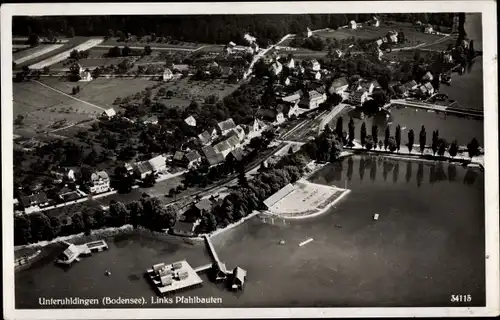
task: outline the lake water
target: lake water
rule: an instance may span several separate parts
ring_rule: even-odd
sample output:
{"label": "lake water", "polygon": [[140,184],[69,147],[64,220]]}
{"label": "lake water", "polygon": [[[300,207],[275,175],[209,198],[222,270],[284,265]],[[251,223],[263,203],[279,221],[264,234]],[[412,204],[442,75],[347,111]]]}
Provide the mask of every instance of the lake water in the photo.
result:
{"label": "lake water", "polygon": [[[343,186],[346,180],[352,192],[322,216],[306,220],[294,221],[253,219],[213,239],[219,255],[229,268],[240,266],[249,272],[243,293],[231,293],[205,279],[203,287],[185,292],[185,296],[222,297],[224,307],[329,307],[344,306],[357,307],[380,306],[450,306],[450,294],[472,294],[472,301],[469,305],[482,306],[485,300],[484,241],[484,178],[482,173],[458,166],[359,156],[354,156],[341,162],[328,165],[311,178],[313,182]],[[16,308],[38,308],[38,297],[144,297],[149,300],[155,294],[143,276],[144,270],[156,263],[186,259],[194,267],[207,263],[209,259],[203,245],[188,245],[179,240],[160,241],[138,236],[123,236],[109,242],[110,250],[83,259],[66,271],[58,267],[48,258],[27,270],[16,273]],[[174,305],[148,305],[145,307],[187,307]],[[311,237],[315,240],[301,247],[299,243]],[[371,219],[374,213],[381,214],[378,222]],[[109,278],[103,274],[107,269],[113,274]]]}

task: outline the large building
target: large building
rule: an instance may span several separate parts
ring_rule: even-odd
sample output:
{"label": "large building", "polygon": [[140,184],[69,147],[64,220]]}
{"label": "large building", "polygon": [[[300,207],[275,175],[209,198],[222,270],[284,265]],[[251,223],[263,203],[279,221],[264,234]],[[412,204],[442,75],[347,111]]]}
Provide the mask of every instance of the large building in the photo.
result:
{"label": "large building", "polygon": [[229,118],[225,120],[218,123],[217,126],[217,131],[218,131],[220,135],[225,135],[235,128],[236,126],[232,118]]}
{"label": "large building", "polygon": [[362,105],[366,100],[368,96],[368,92],[364,89],[360,89],[360,90],[354,92],[350,94],[349,98],[349,102],[354,105]]}
{"label": "large building", "polygon": [[306,109],[310,109],[311,110],[319,107],[319,105],[327,100],[327,97],[325,93],[320,93],[316,90],[312,90],[308,92],[308,94],[303,96],[299,103],[299,107]]}

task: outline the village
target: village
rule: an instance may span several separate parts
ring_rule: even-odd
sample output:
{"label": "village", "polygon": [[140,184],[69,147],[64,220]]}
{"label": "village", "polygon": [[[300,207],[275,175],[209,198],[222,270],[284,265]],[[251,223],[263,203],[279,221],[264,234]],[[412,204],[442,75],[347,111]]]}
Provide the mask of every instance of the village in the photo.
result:
{"label": "village", "polygon": [[[191,81],[222,80],[232,85],[261,88],[259,106],[237,122],[231,116],[219,122],[200,118],[198,103],[193,102],[179,114],[182,123],[177,122],[184,140],[175,142],[181,147],[136,161],[120,161],[113,166],[100,170],[87,166],[83,171],[81,166],[59,167],[46,171],[44,183],[19,187],[18,196],[14,201],[16,213],[21,215],[36,212],[49,212],[62,207],[112,195],[124,188],[128,191],[140,187],[148,188],[159,182],[198,172],[212,172],[217,168],[230,166],[236,168],[239,163],[260,163],[267,159],[258,156],[257,152],[263,143],[270,145],[274,141],[282,148],[288,135],[308,121],[303,118],[330,119],[344,110],[361,110],[360,115],[382,111],[396,101],[403,103],[408,101],[429,103],[429,107],[447,99],[446,95],[438,94],[440,84],[450,84],[450,72],[458,66],[463,70],[463,52],[471,49],[473,44],[463,40],[459,47],[449,46],[424,59],[415,53],[413,59],[418,67],[407,81],[388,80],[392,76],[362,76],[350,70],[352,59],[364,59],[364,63],[388,65],[390,70],[396,69],[396,65],[408,66],[408,62],[401,63],[384,57],[398,50],[398,44],[405,43],[405,35],[394,28],[382,36],[364,44],[364,52],[351,52],[352,45],[342,44],[345,49],[333,48],[328,53],[329,60],[322,64],[316,59],[295,58],[292,50],[297,48],[271,46],[266,49],[259,48],[255,38],[246,33],[245,38],[249,45],[237,45],[233,42],[201,54],[190,64],[161,64],[155,61],[131,67],[152,53],[151,46],[145,45],[144,52],[134,53],[135,48],[103,46],[103,39],[87,41],[81,45],[84,50],[72,49],[31,65],[25,64],[21,71],[14,74],[16,81],[37,83],[65,96],[77,95],[81,87],[104,78],[112,80],[146,78],[156,84],[145,89],[144,94],[125,99],[116,98],[110,107],[92,113],[96,121],[114,126],[133,127],[176,135],[173,131],[165,130],[165,117],[155,112],[152,104],[167,101],[175,94],[168,87],[187,78]],[[192,236],[200,220],[202,210],[210,211],[215,203],[213,194],[202,199],[198,196],[188,198],[187,203],[195,201],[192,208],[185,205],[186,218],[179,218],[173,233]],[[132,60],[123,60],[113,68],[106,66],[81,66],[91,63],[93,59],[85,59],[93,49],[103,50],[110,49],[106,56],[131,56]],[[343,28],[352,32],[368,28],[372,30],[382,26],[378,17],[374,16],[364,24],[353,21]],[[30,139],[21,138],[17,144],[26,152],[41,148],[48,143],[34,137]],[[440,42],[453,36],[434,31],[432,25],[423,25],[417,22],[414,29],[423,34],[435,34]],[[66,128],[76,129],[80,123],[65,123],[62,129],[40,132],[37,136],[63,136]],[[184,186],[179,184],[163,191],[166,197],[174,197],[187,188],[185,180]],[[66,88],[73,83],[72,92],[67,94],[54,84],[56,80],[67,84]],[[131,153],[120,158],[134,158],[135,151],[131,145],[122,147],[122,153]],[[304,35],[293,35],[307,39],[317,37],[308,27]],[[302,134],[293,138],[302,143],[312,136]],[[447,106],[459,111],[464,110],[454,101]],[[31,55],[44,57],[49,48]],[[135,98],[142,98],[144,111],[137,111],[141,103]],[[17,115],[16,122],[27,121],[23,115]],[[52,64],[62,64],[69,68],[53,68]],[[31,61],[25,57],[17,60],[21,64]],[[123,41],[135,41],[130,33]],[[288,127],[296,125],[288,131],[280,131],[280,127]],[[98,157],[93,149],[89,157]],[[200,211],[193,215],[188,213],[194,209]],[[153,59],[165,58],[163,53]],[[211,95],[203,100],[211,99],[218,100]],[[225,174],[231,174],[234,170],[225,170]],[[110,206],[100,205],[106,211]],[[222,201],[219,194],[214,197]]]}

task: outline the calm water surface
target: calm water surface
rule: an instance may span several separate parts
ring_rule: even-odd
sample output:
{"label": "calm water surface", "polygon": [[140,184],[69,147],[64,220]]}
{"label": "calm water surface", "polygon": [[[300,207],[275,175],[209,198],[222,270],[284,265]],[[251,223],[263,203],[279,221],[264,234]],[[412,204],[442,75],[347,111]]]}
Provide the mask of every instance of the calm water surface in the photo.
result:
{"label": "calm water surface", "polygon": [[[449,306],[450,294],[467,293],[473,296],[472,305],[484,305],[484,178],[482,173],[447,164],[434,164],[356,156],[338,163],[329,165],[314,175],[311,179],[317,183],[344,185],[345,179],[352,192],[324,215],[313,219],[289,222],[277,219],[272,221],[255,218],[215,238],[214,242],[220,257],[231,269],[238,265],[249,271],[244,293],[233,294],[205,279],[203,287],[189,291],[183,295],[205,297],[223,297],[223,307],[348,306]],[[154,263],[186,259],[193,267],[209,262],[203,245],[189,245],[179,241],[162,241],[136,236],[123,236],[110,241],[110,250],[84,259],[66,271],[58,267],[49,259],[16,274],[16,304],[18,308],[38,308],[38,297],[132,297],[143,296],[147,299],[155,295],[142,273]],[[302,247],[297,245],[310,237],[315,240]],[[381,214],[378,222],[371,219],[374,213]],[[160,307],[186,307],[186,305],[160,305]],[[111,271],[111,277],[104,276],[105,270]],[[280,240],[286,240],[284,245],[279,244]]]}

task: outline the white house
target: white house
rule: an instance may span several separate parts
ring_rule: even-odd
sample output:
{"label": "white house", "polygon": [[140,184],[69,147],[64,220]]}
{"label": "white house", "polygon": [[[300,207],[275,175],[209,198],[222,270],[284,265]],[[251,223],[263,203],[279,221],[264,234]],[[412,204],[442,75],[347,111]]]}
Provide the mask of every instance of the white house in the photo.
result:
{"label": "white house", "polygon": [[284,85],[286,86],[290,85],[290,79],[288,76],[284,81]]}
{"label": "white house", "polygon": [[362,89],[359,90],[354,92],[350,94],[349,98],[349,102],[354,105],[362,105],[366,100],[368,96],[368,92],[366,90]]}
{"label": "white house", "polygon": [[164,172],[166,169],[166,163],[167,159],[163,155],[159,155],[155,157],[148,160],[149,163],[153,172]]}
{"label": "white house", "polygon": [[434,89],[431,83],[427,82],[419,87],[420,93],[425,96],[430,96],[434,94]]}
{"label": "white house", "polygon": [[430,34],[434,32],[432,25],[429,24],[425,26],[424,33]]}
{"label": "white house", "polygon": [[195,127],[196,125],[196,119],[192,116],[187,117],[185,120],[184,120],[186,124],[188,124],[190,126]]}
{"label": "white house", "polygon": [[110,180],[108,174],[104,171],[97,171],[91,175],[89,183],[89,188],[91,193],[102,193],[108,191],[110,188]]}
{"label": "white house", "polygon": [[153,173],[153,169],[151,165],[148,161],[143,161],[135,164],[134,172],[138,178],[143,179],[148,175]]}
{"label": "white house", "polygon": [[227,134],[229,135],[233,135],[237,136],[240,141],[243,141],[245,138],[245,132],[243,128],[239,125],[238,125]]}
{"label": "white house", "polygon": [[378,18],[375,15],[372,20],[372,26],[377,27],[381,26],[380,25],[380,22]]}
{"label": "white house", "polygon": [[319,71],[321,70],[321,66],[319,62],[315,59],[314,59],[310,61],[311,70],[315,71]]}
{"label": "white house", "polygon": [[357,25],[355,21],[353,20],[352,19],[349,23],[350,30],[351,29],[357,29]]}
{"label": "white house", "polygon": [[429,71],[423,76],[422,80],[423,82],[427,81],[431,81],[433,80],[433,76]]}
{"label": "white house", "polygon": [[443,56],[443,62],[446,63],[452,63],[453,61],[452,55],[449,53],[444,53]]}
{"label": "white house", "polygon": [[271,65],[270,69],[270,73],[271,72],[275,75],[277,75],[281,73],[282,69],[282,64],[280,62],[276,61]]}
{"label": "white house", "polygon": [[109,108],[104,111],[102,115],[103,117],[107,117],[109,119],[115,116],[116,115],[116,111],[112,108]]}
{"label": "white house", "polygon": [[335,49],[333,52],[334,57],[337,58],[341,58],[343,54],[341,50],[339,49]]}
{"label": "white house", "polygon": [[80,80],[78,81],[84,82],[88,82],[92,80],[93,80],[93,78],[90,71],[87,68],[86,70],[80,73]]}
{"label": "white house", "polygon": [[190,169],[194,167],[201,162],[201,155],[195,150],[189,152],[184,155],[186,163],[188,169]]}
{"label": "white house", "polygon": [[174,76],[172,72],[169,68],[166,68],[162,76],[163,81],[167,81],[173,79]]}
{"label": "white house", "polygon": [[376,40],[377,47],[378,46],[380,46],[385,42],[381,39],[380,39]]}
{"label": "white house", "polygon": [[309,27],[307,29],[307,36],[308,38],[312,36],[313,34]]}
{"label": "white house", "polygon": [[295,67],[295,62],[293,58],[289,58],[291,59],[287,62],[286,66],[290,69],[294,69]]}

